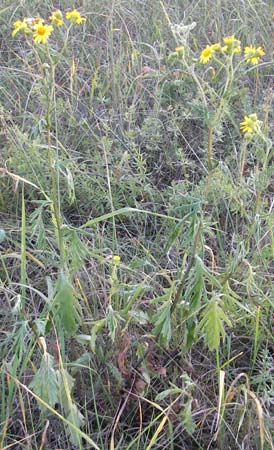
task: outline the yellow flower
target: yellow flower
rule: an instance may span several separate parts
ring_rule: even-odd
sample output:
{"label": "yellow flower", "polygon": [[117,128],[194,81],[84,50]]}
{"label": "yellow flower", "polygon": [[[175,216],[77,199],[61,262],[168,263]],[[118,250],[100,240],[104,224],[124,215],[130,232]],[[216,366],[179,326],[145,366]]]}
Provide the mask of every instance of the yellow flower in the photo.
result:
{"label": "yellow flower", "polygon": [[226,53],[230,54],[239,53],[241,52],[241,42],[234,37],[234,35],[230,36],[228,36],[223,38],[223,41],[225,45],[222,49],[223,52]]}
{"label": "yellow flower", "polygon": [[200,62],[204,64],[207,64],[212,57],[214,52],[211,46],[207,45],[205,49],[202,50],[200,57]]}
{"label": "yellow flower", "polygon": [[27,31],[25,30],[29,27],[28,26],[26,19],[22,20],[24,21],[17,20],[19,21],[14,22],[13,25],[12,37],[13,37],[18,33],[16,32],[23,31]]}
{"label": "yellow flower", "polygon": [[230,35],[232,36],[228,36],[223,38],[223,42],[227,45],[230,45],[236,41],[235,37],[233,36],[235,35]]}
{"label": "yellow flower", "polygon": [[233,51],[235,53],[240,53],[241,51],[241,46],[238,46],[234,48]]}
{"label": "yellow flower", "polygon": [[246,46],[244,50],[245,57],[247,62],[253,64],[253,65],[258,64],[259,60],[260,57],[265,55],[265,53],[261,46],[256,48],[255,46]]}
{"label": "yellow flower", "polygon": [[175,50],[176,53],[180,53],[180,54],[184,52],[184,46],[178,46],[180,47],[176,47]]}
{"label": "yellow flower", "polygon": [[81,16],[79,12],[75,9],[66,13],[66,18],[70,20],[72,23],[76,24],[80,24],[85,21],[86,21],[86,18],[82,17]]}
{"label": "yellow flower", "polygon": [[245,134],[251,134],[254,132],[258,132],[260,127],[260,122],[257,118],[257,114],[255,113],[249,115],[244,117],[244,120],[240,123],[240,127],[241,131]]}
{"label": "yellow flower", "polygon": [[55,10],[49,18],[50,19],[52,24],[58,26],[62,26],[64,23],[62,12],[59,10]]}
{"label": "yellow flower", "polygon": [[120,256],[116,255],[113,255],[112,260],[115,265],[119,265],[120,261]]}
{"label": "yellow flower", "polygon": [[213,55],[216,51],[220,50],[221,47],[219,43],[216,43],[209,46],[208,44],[205,49],[202,50],[200,57],[200,62],[204,64],[207,64],[210,59],[211,59]]}
{"label": "yellow flower", "polygon": [[53,28],[51,25],[43,25],[42,22],[40,22],[34,26],[34,30],[33,37],[35,42],[38,43],[46,44],[50,35],[52,34]]}

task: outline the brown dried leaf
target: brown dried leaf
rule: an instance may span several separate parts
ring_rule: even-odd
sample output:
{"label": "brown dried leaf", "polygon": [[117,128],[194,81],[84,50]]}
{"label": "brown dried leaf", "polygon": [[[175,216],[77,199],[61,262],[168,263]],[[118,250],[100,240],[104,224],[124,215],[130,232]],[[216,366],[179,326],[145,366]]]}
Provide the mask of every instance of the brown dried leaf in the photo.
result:
{"label": "brown dried leaf", "polygon": [[121,373],[125,378],[129,378],[131,373],[131,371],[130,370],[126,368],[125,362],[127,353],[130,347],[131,340],[130,336],[128,332],[125,332],[123,336],[121,348],[117,358],[117,362],[118,368]]}
{"label": "brown dried leaf", "polygon": [[154,372],[156,372],[159,376],[166,377],[167,373],[166,368],[158,364],[157,363],[153,358],[153,354],[152,353],[154,348],[154,344],[151,342],[150,341],[147,356],[146,358],[147,368]]}
{"label": "brown dried leaf", "polygon": [[147,384],[144,380],[139,378],[140,379],[137,379],[134,385],[134,390],[137,394],[142,395],[144,394],[145,389],[147,385]]}
{"label": "brown dried leaf", "polygon": [[161,367],[157,369],[157,372],[159,376],[163,377],[163,378],[167,376],[167,372],[165,367]]}

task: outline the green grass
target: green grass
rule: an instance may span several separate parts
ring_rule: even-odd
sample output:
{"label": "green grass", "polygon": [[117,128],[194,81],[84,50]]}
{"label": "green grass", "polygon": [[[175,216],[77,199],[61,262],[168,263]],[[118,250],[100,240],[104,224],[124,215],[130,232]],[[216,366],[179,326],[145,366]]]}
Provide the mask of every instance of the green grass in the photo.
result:
{"label": "green grass", "polygon": [[[4,0],[0,8],[1,67],[0,74],[0,314],[1,318],[0,351],[0,449],[40,450],[97,448],[101,450],[200,449],[268,449],[274,449],[273,316],[274,299],[273,280],[274,239],[273,188],[273,8],[270,2],[251,0],[239,3],[228,1],[88,0],[76,3]],[[32,37],[19,32],[11,39],[13,23],[26,17],[48,17],[57,6],[64,12],[76,7],[87,20],[82,24],[55,28],[46,46],[33,43]],[[231,57],[220,51],[206,65],[198,62],[202,49],[233,34],[241,41],[242,52]],[[254,66],[244,61],[243,48],[250,45],[261,46],[266,54]],[[240,131],[240,122],[255,112],[260,126],[249,138]],[[172,25],[183,23],[180,32]],[[184,50],[176,52],[175,48],[183,45]]]}

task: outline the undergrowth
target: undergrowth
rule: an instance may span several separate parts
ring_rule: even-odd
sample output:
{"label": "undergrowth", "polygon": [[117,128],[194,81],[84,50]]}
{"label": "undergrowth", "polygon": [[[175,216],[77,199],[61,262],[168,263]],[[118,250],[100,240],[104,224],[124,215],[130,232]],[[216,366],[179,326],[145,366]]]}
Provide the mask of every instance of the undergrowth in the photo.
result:
{"label": "undergrowth", "polygon": [[0,268],[1,362],[0,449],[100,449],[119,450],[182,449],[274,449],[273,316],[274,203],[273,198],[273,13],[271,2],[249,0],[245,2],[215,1],[146,1],[94,0],[50,2],[4,0],[1,6],[0,139]]}

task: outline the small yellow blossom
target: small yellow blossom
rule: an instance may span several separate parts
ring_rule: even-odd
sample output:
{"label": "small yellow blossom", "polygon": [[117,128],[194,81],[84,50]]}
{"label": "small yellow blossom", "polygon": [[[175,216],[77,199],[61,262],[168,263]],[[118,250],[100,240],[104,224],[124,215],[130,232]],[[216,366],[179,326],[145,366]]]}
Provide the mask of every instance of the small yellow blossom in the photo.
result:
{"label": "small yellow blossom", "polygon": [[202,50],[200,57],[200,62],[204,64],[207,64],[212,57],[214,52],[211,47],[212,46],[207,45],[205,49]]}
{"label": "small yellow blossom", "polygon": [[241,131],[245,134],[249,134],[249,135],[255,132],[255,133],[259,131],[260,126],[260,122],[257,117],[257,114],[255,113],[249,115],[244,117],[244,120],[240,123],[240,127]]}
{"label": "small yellow blossom", "polygon": [[181,54],[184,52],[184,46],[180,46],[175,48],[175,52]]}
{"label": "small yellow blossom", "polygon": [[11,35],[12,35],[13,38],[17,33],[17,32],[22,31],[26,31],[28,27],[28,25],[26,19],[22,20],[24,21],[19,20],[13,23],[13,30]]}
{"label": "small yellow blossom", "polygon": [[62,26],[64,23],[62,12],[59,10],[55,10],[49,18],[50,19],[52,24],[58,26]]}
{"label": "small yellow blossom", "polygon": [[265,55],[265,53],[261,46],[256,48],[255,46],[246,46],[244,50],[245,57],[247,62],[253,64],[253,65],[258,64],[259,60],[259,58]]}
{"label": "small yellow blossom", "polygon": [[34,26],[34,30],[33,37],[35,42],[38,43],[46,44],[48,40],[49,37],[54,29],[53,28],[51,25],[44,25],[43,26],[42,21]]}
{"label": "small yellow blossom", "polygon": [[241,42],[234,37],[234,35],[233,35],[222,38],[224,43],[226,45],[222,47],[222,51],[229,54],[240,53],[241,51]]}
{"label": "small yellow blossom", "polygon": [[202,51],[200,57],[200,62],[204,64],[207,64],[212,57],[215,52],[219,51],[221,47],[219,43],[216,43],[209,46],[208,44]]}
{"label": "small yellow blossom", "polygon": [[235,35],[230,35],[232,36],[228,36],[223,38],[223,42],[227,45],[230,45],[236,41],[235,37],[233,36]]}
{"label": "small yellow blossom", "polygon": [[73,24],[80,24],[85,21],[86,21],[86,18],[82,17],[81,16],[79,12],[75,9],[66,13],[66,18],[70,20]]}
{"label": "small yellow blossom", "polygon": [[116,255],[113,255],[112,260],[115,265],[119,265],[120,261],[120,256]]}

